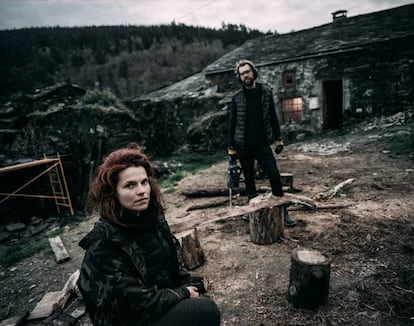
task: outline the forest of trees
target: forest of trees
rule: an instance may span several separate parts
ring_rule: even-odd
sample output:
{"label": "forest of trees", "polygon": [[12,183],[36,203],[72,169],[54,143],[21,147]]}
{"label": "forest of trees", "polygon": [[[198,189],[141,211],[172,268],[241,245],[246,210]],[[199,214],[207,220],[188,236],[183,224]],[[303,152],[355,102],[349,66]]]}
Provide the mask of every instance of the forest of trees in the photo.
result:
{"label": "forest of trees", "polygon": [[60,82],[73,83],[85,88],[109,89],[120,98],[124,98],[140,95],[175,82],[200,71],[207,65],[246,41],[264,35],[257,30],[250,29],[243,25],[222,24],[221,30],[173,23],[169,25],[145,26],[97,26],[65,28],[61,27],[33,28],[0,31],[0,101],[4,103],[12,94],[20,92],[32,93],[37,89]]}

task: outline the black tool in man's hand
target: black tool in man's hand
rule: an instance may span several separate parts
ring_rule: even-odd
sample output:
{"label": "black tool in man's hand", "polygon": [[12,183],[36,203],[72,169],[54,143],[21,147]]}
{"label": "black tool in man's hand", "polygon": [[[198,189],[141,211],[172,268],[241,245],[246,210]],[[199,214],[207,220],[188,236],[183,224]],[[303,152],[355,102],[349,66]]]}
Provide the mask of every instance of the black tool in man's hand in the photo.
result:
{"label": "black tool in man's hand", "polygon": [[232,206],[232,189],[234,188],[238,188],[239,186],[241,170],[240,166],[237,165],[237,151],[232,148],[228,150],[229,157],[230,156],[228,168],[228,181],[229,197],[230,209]]}
{"label": "black tool in man's hand", "polygon": [[275,150],[274,150],[276,154],[280,154],[283,151],[284,145],[283,139],[280,138],[276,140],[275,145]]}

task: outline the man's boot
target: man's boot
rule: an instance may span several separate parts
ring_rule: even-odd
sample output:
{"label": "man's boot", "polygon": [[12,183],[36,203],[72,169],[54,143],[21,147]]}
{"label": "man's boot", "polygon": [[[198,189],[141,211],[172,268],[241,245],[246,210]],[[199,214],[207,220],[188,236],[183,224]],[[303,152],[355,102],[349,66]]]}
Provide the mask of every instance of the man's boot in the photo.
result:
{"label": "man's boot", "polygon": [[290,217],[288,210],[286,206],[284,206],[284,225],[287,227],[292,227],[296,225],[298,223],[294,219]]}

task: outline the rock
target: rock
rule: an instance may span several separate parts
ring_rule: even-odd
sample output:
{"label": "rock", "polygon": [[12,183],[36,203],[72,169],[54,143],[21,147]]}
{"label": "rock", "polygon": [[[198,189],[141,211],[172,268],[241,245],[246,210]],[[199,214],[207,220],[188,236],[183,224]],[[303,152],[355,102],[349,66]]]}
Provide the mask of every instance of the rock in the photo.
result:
{"label": "rock", "polygon": [[6,232],[0,232],[0,242],[6,241],[6,240],[10,238],[10,233]]}
{"label": "rock", "polygon": [[12,232],[14,232],[22,230],[26,228],[26,225],[23,223],[15,223],[7,225],[6,226],[7,231]]}
{"label": "rock", "polygon": [[77,308],[72,312],[70,314],[73,318],[78,319],[85,314],[86,310],[87,309],[83,306],[84,307],[79,307]]}
{"label": "rock", "polygon": [[[1,256],[6,253],[9,249],[11,247],[4,245],[0,244],[0,256]],[[1,275],[0,273],[0,277],[1,279]]]}
{"label": "rock", "polygon": [[39,216],[32,216],[30,220],[30,223],[33,225],[39,224],[42,220]]}
{"label": "rock", "polygon": [[50,225],[49,223],[43,223],[33,228],[31,232],[32,235],[35,235],[40,233],[47,229]]}

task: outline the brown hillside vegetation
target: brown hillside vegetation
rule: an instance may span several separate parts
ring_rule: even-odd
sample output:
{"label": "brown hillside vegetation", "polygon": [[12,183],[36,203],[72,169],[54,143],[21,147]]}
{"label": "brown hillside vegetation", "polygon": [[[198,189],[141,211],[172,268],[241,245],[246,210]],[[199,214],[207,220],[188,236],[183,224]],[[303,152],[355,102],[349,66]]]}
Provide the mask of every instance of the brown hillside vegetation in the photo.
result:
{"label": "brown hillside vegetation", "polygon": [[[306,210],[290,205],[291,215],[299,222],[296,227],[286,228],[282,241],[267,245],[256,245],[250,241],[248,224],[239,217],[202,225],[199,229],[200,240],[207,259],[206,263],[195,271],[204,273],[207,289],[221,309],[223,325],[408,325],[414,323],[414,163],[411,155],[395,155],[393,151],[384,150],[383,143],[374,140],[404,130],[413,130],[411,126],[397,129],[372,129],[369,134],[353,133],[334,138],[290,145],[278,158],[280,171],[293,173],[295,188],[301,189],[301,196],[320,198],[335,186],[350,178],[355,180],[340,189],[334,198],[316,201],[319,206],[337,204],[341,208]],[[61,264],[56,264],[52,253],[48,251],[37,254],[10,267],[0,269],[2,294],[0,309],[0,319],[5,319],[23,315],[25,311],[32,309],[46,292],[61,290],[67,279],[79,267],[83,254],[76,242],[91,228],[96,217],[90,217],[78,225],[68,228],[61,237],[72,259]],[[290,259],[292,251],[297,247],[313,248],[332,259],[329,298],[328,303],[314,310],[296,309],[289,305],[286,297],[289,280]],[[220,207],[187,211],[191,206],[225,201],[226,197],[190,199],[182,195],[183,191],[196,188],[225,187],[227,163],[223,162],[193,175],[188,175],[177,184],[174,192],[165,193],[168,220],[171,226],[188,222],[195,217],[208,220]],[[234,199],[234,204],[241,205],[247,203],[244,197]],[[91,325],[85,316],[77,322],[82,325]],[[268,186],[268,180],[259,180],[258,186]],[[39,320],[30,324],[42,324]]]}

